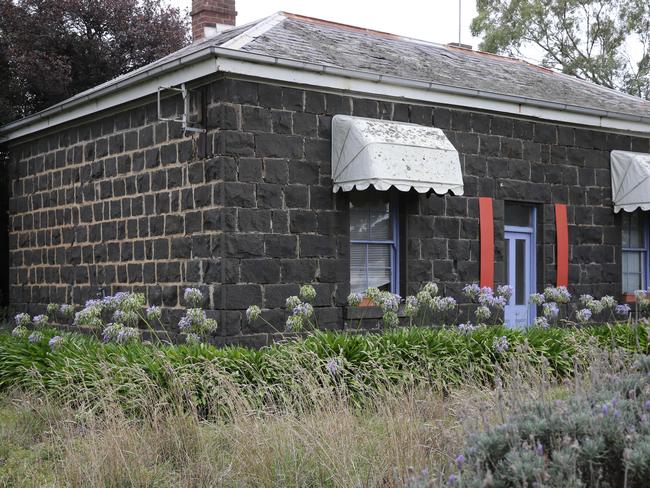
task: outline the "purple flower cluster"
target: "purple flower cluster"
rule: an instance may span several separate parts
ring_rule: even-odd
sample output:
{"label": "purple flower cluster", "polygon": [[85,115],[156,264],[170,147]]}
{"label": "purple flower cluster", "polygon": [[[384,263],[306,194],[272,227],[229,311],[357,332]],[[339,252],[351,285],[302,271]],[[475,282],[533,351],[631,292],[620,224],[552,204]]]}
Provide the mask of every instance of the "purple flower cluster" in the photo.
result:
{"label": "purple flower cluster", "polygon": [[615,314],[620,316],[624,316],[626,317],[630,315],[631,309],[629,305],[625,304],[620,304],[615,306]]}
{"label": "purple flower cluster", "polygon": [[590,309],[586,308],[580,310],[576,312],[576,317],[579,322],[584,323],[586,322],[592,317],[592,313]]}
{"label": "purple flower cluster", "polygon": [[509,344],[508,340],[506,336],[502,336],[500,337],[495,337],[493,341],[493,349],[494,349],[496,353],[501,354],[509,350]]}
{"label": "purple flower cluster", "polygon": [[33,324],[37,327],[45,327],[48,325],[48,321],[49,319],[47,315],[38,315],[33,318]]}
{"label": "purple flower cluster", "polygon": [[473,284],[467,284],[463,289],[463,293],[469,298],[473,300],[477,299],[481,290],[480,286],[476,283],[471,283]]}
{"label": "purple flower cluster", "polygon": [[53,336],[48,342],[49,348],[53,351],[59,348],[62,344],[64,340],[62,336]]}
{"label": "purple flower cluster", "polygon": [[548,320],[554,320],[558,317],[559,313],[559,308],[556,302],[548,302],[543,305],[543,313],[544,317]]}
{"label": "purple flower cluster", "polygon": [[332,358],[327,361],[326,366],[325,366],[327,370],[332,376],[336,376],[338,374],[340,367],[338,359],[334,358]]}

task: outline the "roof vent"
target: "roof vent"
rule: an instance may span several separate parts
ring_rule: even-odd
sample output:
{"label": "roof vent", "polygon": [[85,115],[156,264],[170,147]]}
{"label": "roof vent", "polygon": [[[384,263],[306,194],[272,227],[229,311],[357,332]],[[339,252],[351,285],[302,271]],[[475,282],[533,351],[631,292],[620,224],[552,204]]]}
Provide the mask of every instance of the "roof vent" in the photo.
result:
{"label": "roof vent", "polygon": [[448,47],[460,48],[469,50],[473,50],[473,49],[472,45],[456,42],[452,42],[447,44]]}
{"label": "roof vent", "polygon": [[192,34],[194,42],[204,38],[208,38],[235,26],[237,14],[235,4],[235,0],[192,0],[192,9],[191,13],[192,21]]}

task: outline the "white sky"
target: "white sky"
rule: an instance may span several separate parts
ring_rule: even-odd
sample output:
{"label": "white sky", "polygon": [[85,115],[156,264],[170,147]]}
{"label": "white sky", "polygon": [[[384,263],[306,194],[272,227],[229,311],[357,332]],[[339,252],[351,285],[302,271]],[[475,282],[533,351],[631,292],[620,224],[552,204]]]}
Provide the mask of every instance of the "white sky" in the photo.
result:
{"label": "white sky", "polygon": [[[458,0],[240,0],[236,0],[238,15],[236,24],[241,25],[267,16],[281,10],[304,15],[387,32],[444,44],[458,41]],[[471,36],[469,26],[476,13],[475,0],[462,0],[461,39],[463,43],[470,44],[476,49],[480,40]],[[173,5],[189,10],[192,0],[169,0]]]}

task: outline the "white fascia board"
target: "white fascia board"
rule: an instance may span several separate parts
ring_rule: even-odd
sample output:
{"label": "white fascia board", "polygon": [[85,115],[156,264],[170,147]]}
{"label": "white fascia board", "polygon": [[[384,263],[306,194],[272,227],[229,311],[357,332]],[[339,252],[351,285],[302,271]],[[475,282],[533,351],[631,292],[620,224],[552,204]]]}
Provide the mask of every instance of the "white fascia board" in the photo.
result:
{"label": "white fascia board", "polygon": [[317,68],[313,65],[293,61],[285,66],[284,60],[277,60],[272,64],[261,64],[255,55],[247,55],[245,60],[219,54],[218,71],[244,76],[260,78],[312,87],[316,87],[395,100],[399,99],[417,101],[490,111],[557,122],[639,134],[650,132],[650,120],[645,120],[641,117],[626,116],[577,107],[570,107],[565,105],[533,100],[526,101],[517,97],[500,95],[473,90],[455,89],[451,87],[439,87],[433,84],[419,81],[365,73],[361,76],[355,76],[357,72],[333,67],[321,66]]}
{"label": "white fascia board", "polygon": [[102,111],[155,94],[160,86],[174,86],[191,81],[216,72],[216,58],[211,55],[192,63],[178,65],[178,69],[171,71],[162,71],[158,74],[150,73],[138,80],[133,80],[121,89],[111,87],[105,95],[89,96],[87,101],[74,100],[69,106],[63,105],[52,110],[44,110],[44,117],[39,117],[31,123],[20,124],[23,120],[16,121],[17,127],[12,130],[12,123],[5,127],[6,132],[0,134],[0,143],[21,137],[84,117],[96,114]]}

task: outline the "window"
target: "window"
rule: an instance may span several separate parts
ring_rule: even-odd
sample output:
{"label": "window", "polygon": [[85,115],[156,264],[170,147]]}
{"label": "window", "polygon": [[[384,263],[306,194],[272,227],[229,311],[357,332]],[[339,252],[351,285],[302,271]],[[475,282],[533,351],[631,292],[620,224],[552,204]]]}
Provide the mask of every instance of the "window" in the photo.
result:
{"label": "window", "polygon": [[352,192],[350,199],[350,284],[352,292],[363,292],[370,287],[376,287],[383,291],[390,291],[394,293],[399,293],[398,276],[398,227],[397,199],[392,193],[372,190],[358,192]]}
{"label": "window", "polygon": [[622,285],[624,293],[631,293],[637,290],[646,288],[647,282],[648,252],[648,228],[646,215],[640,212],[623,213],[622,224]]}

